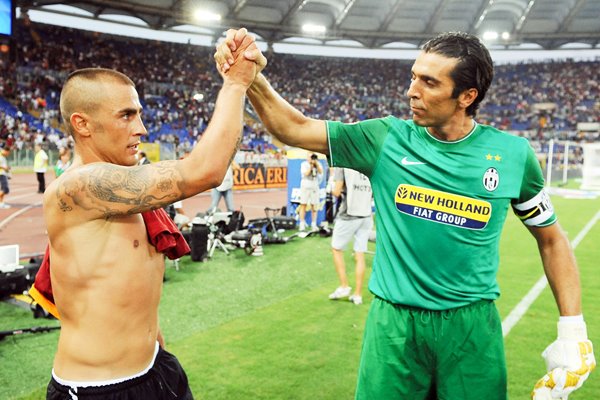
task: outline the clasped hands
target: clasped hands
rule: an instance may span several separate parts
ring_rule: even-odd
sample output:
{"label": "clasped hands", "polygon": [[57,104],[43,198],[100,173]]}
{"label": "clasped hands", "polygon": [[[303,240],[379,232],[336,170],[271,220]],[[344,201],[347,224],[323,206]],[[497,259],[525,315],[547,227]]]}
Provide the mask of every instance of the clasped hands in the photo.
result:
{"label": "clasped hands", "polygon": [[267,60],[255,43],[255,38],[246,31],[245,27],[238,30],[229,29],[226,34],[226,38],[216,46],[214,57],[219,72],[226,80],[230,75],[238,73],[237,68],[238,64],[245,64],[244,61],[253,63],[254,73],[248,85],[251,84],[254,79],[264,68],[267,64]]}

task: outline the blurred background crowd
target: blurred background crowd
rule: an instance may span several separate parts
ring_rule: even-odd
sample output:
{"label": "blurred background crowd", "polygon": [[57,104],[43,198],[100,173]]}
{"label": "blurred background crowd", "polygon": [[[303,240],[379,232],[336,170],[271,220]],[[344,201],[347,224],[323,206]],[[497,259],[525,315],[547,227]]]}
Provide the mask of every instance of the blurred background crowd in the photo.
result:
{"label": "blurred background crowd", "polygon": [[[135,82],[144,106],[144,121],[149,133],[145,141],[171,144],[177,155],[187,152],[201,136],[213,111],[215,98],[221,82],[212,58],[213,48],[114,36],[34,23],[23,17],[17,21],[16,63],[0,62],[0,143],[6,143],[16,152],[31,151],[36,143],[42,143],[51,152],[70,145],[63,132],[58,106],[61,85],[66,75],[77,68],[90,67],[114,68],[130,76]],[[536,151],[543,152],[549,138],[582,142],[600,140],[598,131],[587,132],[579,128],[582,123],[600,123],[600,60],[580,61],[559,60],[553,61],[499,65],[491,88],[477,116],[477,120],[530,139]],[[270,53],[266,74],[279,93],[306,113],[315,117],[352,122],[364,119],[394,115],[400,118],[409,118],[410,112],[405,94],[410,82],[411,61],[313,57]],[[282,158],[282,150],[271,138],[249,108],[241,146],[246,159],[241,162],[268,162]],[[575,148],[571,163],[580,162],[581,156]]]}

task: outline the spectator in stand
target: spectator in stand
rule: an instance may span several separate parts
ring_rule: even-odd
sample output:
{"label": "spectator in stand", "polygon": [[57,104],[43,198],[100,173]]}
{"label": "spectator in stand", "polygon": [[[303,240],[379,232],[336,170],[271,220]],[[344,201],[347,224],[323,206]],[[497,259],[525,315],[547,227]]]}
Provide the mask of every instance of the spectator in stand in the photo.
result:
{"label": "spectator in stand", "polygon": [[48,168],[49,158],[47,154],[40,143],[36,143],[34,147],[35,151],[34,162],[34,171],[36,174],[38,185],[38,193],[44,193],[46,187],[45,178],[45,174]]}
{"label": "spectator in stand", "polygon": [[[184,136],[194,141],[214,111],[214,102],[194,100],[194,93],[204,93],[206,98],[212,98],[218,89],[219,77],[205,64],[212,49],[173,43],[159,43],[92,34],[67,28],[34,23],[19,19],[16,24],[18,41],[15,50],[22,70],[19,74],[24,90],[14,91],[14,84],[4,86],[4,96],[14,100],[21,114],[11,132],[26,136],[31,129],[22,116],[22,112],[35,107],[38,98],[51,99],[42,110],[43,132],[50,141],[51,125],[58,117],[56,106],[59,89],[58,84],[65,72],[74,68],[92,66],[101,58],[108,66],[124,71],[133,77],[141,91],[150,95],[143,119],[150,132],[149,141],[160,140],[176,143],[176,137]],[[535,128],[539,119],[536,109],[539,103],[555,104],[548,114],[548,121],[538,140],[544,144],[551,135],[557,140],[576,139],[578,122],[597,122],[600,118],[600,107],[595,106],[600,94],[597,72],[600,68],[600,60],[576,62],[566,60],[504,65],[496,66],[496,78],[480,108],[480,121],[511,132],[524,131],[523,136],[529,139],[535,138]],[[275,54],[276,63],[272,63],[271,80],[292,103],[308,116],[348,122],[393,115],[403,118],[410,118],[410,107],[398,99],[408,88],[402,77],[410,73],[410,63],[394,60],[371,60],[340,58],[307,58],[294,55]],[[244,127],[243,148],[266,151],[273,147],[260,122]],[[44,46],[37,46],[31,31],[44,38]],[[133,47],[139,57],[128,57]],[[592,135],[579,140],[593,140]],[[23,136],[22,141],[31,142]],[[335,75],[336,79],[325,79]]]}

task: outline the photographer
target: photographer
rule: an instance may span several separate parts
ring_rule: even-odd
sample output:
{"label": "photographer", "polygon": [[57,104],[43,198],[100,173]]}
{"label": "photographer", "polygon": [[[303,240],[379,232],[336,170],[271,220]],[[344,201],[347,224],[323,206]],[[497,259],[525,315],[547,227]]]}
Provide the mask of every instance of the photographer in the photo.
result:
{"label": "photographer", "polygon": [[319,201],[319,182],[321,181],[323,173],[323,169],[318,159],[317,153],[308,153],[307,161],[306,159],[301,165],[300,204],[298,208],[299,218],[299,229],[302,231],[306,229],[306,223],[305,218],[307,207],[312,211],[311,228],[316,231],[317,227],[317,216]]}
{"label": "photographer", "polygon": [[234,184],[233,169],[239,169],[239,165],[234,161],[232,161],[221,184],[217,187],[211,190],[211,204],[208,210],[209,213],[215,212],[219,203],[220,199],[223,198],[228,212],[233,212],[235,209],[233,199],[233,188]]}

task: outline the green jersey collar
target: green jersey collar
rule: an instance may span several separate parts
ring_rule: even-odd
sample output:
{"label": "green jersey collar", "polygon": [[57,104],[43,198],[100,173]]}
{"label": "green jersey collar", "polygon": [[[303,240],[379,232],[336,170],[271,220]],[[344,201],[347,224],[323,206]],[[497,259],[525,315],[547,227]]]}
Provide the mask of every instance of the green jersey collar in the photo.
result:
{"label": "green jersey collar", "polygon": [[448,148],[452,146],[451,148],[456,148],[471,142],[474,138],[478,136],[480,129],[478,129],[479,125],[474,119],[473,121],[473,126],[470,132],[464,137],[458,140],[454,141],[447,141],[441,140],[435,137],[430,133],[426,127],[419,126],[415,124],[418,132],[429,142],[435,146],[441,148]]}

